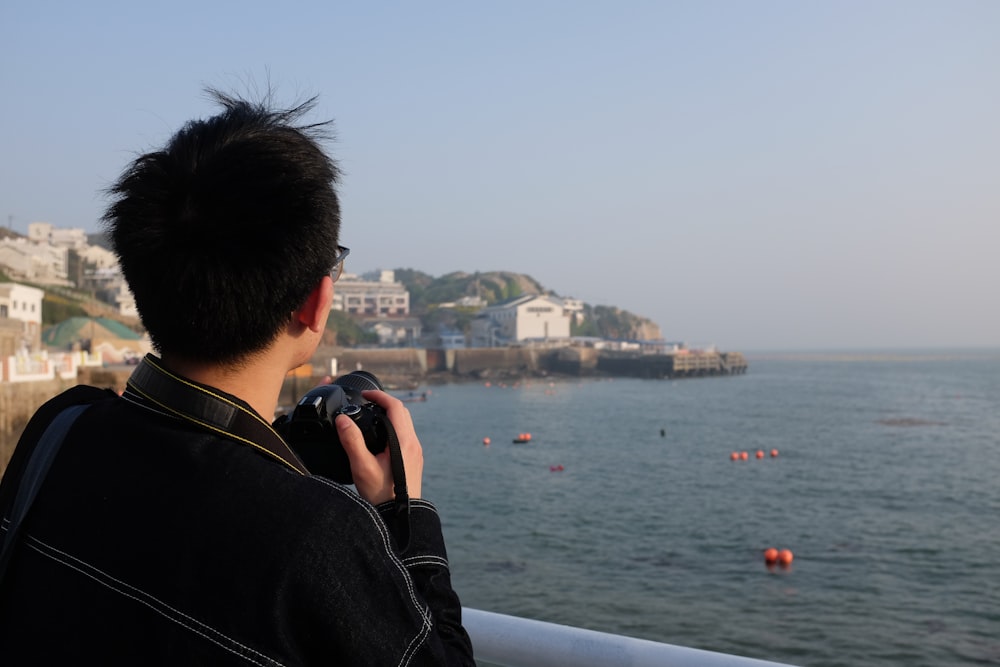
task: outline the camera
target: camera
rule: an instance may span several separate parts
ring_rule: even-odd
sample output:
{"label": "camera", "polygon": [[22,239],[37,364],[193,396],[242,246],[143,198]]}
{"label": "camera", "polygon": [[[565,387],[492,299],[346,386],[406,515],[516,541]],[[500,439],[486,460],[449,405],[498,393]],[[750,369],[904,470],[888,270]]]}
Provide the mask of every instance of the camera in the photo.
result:
{"label": "camera", "polygon": [[374,374],[359,370],[339,377],[330,384],[317,387],[311,390],[300,399],[291,415],[280,416],[272,425],[301,459],[310,472],[327,477],[339,483],[352,484],[353,480],[348,457],[340,442],[335,423],[336,415],[343,414],[349,416],[361,430],[368,450],[374,454],[382,453],[388,445],[390,425],[385,410],[380,406],[364,399],[361,392],[365,390],[384,390],[383,386]]}

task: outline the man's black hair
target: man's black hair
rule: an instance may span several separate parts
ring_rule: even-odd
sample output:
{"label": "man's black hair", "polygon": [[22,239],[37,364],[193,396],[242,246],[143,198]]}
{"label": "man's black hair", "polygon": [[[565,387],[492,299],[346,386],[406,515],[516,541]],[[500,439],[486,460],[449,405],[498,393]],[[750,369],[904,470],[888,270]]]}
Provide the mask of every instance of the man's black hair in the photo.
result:
{"label": "man's black hair", "polygon": [[253,103],[210,89],[209,94],[225,108],[216,117],[188,122],[161,150],[144,154],[131,163],[109,191],[112,201],[103,218],[142,320],[157,351],[193,361],[230,363],[268,346],[334,262],[339,231],[338,168],[319,146],[327,124],[294,125],[316,103],[315,97],[289,110],[273,110],[265,103]]}

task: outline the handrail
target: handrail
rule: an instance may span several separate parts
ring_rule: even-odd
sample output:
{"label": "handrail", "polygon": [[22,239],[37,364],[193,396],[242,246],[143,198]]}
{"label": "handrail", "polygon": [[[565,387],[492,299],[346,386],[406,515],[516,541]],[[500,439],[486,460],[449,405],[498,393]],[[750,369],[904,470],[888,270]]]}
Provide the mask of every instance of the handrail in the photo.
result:
{"label": "handrail", "polygon": [[501,614],[463,607],[463,624],[472,639],[476,659],[505,667],[603,667],[617,666],[642,667],[788,667],[778,663],[668,644]]}

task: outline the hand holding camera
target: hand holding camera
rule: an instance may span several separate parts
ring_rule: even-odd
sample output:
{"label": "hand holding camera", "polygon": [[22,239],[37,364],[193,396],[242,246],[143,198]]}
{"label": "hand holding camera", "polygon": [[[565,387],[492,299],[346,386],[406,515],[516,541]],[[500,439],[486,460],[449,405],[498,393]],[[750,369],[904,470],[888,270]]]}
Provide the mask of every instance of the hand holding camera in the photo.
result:
{"label": "hand holding camera", "polygon": [[[301,399],[292,414],[284,416],[275,421],[274,426],[311,472],[345,484],[354,484],[360,495],[374,504],[391,500],[402,491],[412,497],[420,497],[423,462],[422,451],[408,410],[402,402],[383,391],[383,386],[374,375],[365,371],[355,371],[339,378],[330,384],[314,388]],[[391,440],[398,440],[398,460],[394,460],[388,448]]]}
{"label": "hand holding camera", "polygon": [[[336,421],[341,443],[348,456],[355,486],[360,495],[376,505],[394,498],[394,485],[400,481],[394,475],[389,451],[385,450],[373,456],[367,445],[367,437],[363,436],[364,430],[347,416],[337,416]],[[409,411],[399,399],[380,391],[365,391],[363,395],[384,411],[395,430],[404,464],[409,498],[420,498],[423,464],[422,449],[413,426]]]}

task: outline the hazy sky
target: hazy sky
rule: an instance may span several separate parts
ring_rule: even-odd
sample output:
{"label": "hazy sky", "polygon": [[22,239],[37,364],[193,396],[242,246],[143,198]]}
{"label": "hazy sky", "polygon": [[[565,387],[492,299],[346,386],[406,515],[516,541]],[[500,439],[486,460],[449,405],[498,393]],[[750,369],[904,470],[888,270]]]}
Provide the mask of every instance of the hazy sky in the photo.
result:
{"label": "hazy sky", "polygon": [[343,166],[344,244],[352,248],[349,271],[404,267],[439,275],[454,271],[505,270],[527,273],[560,295],[624,308],[657,321],[667,338],[735,350],[1000,345],[1000,3],[995,0],[727,1],[282,2],[32,2],[0,3],[0,222],[24,233],[32,220],[96,231],[107,186],[136,152],[157,147],[186,120],[215,112],[201,91],[207,84],[238,91],[271,82],[281,103],[319,94],[315,120],[335,119],[338,138],[330,147]]}

